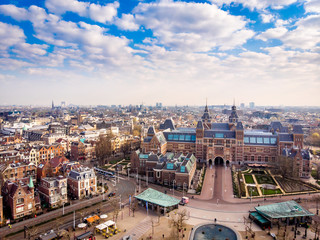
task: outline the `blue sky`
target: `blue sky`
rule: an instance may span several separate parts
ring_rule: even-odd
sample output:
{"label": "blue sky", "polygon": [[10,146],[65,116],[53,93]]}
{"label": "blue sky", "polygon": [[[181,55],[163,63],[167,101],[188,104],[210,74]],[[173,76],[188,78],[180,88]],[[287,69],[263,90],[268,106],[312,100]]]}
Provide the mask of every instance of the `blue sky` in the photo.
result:
{"label": "blue sky", "polygon": [[176,1],[170,0],[148,1],[129,0],[110,1],[49,0],[40,1],[22,0],[2,0],[0,7],[0,81],[1,91],[0,104],[26,104],[49,105],[51,101],[85,105],[138,104],[142,102],[150,105],[160,101],[165,105],[203,105],[207,97],[210,104],[230,104],[235,97],[237,103],[254,101],[259,105],[308,105],[319,106],[320,74],[320,1],[316,0],[248,0]]}

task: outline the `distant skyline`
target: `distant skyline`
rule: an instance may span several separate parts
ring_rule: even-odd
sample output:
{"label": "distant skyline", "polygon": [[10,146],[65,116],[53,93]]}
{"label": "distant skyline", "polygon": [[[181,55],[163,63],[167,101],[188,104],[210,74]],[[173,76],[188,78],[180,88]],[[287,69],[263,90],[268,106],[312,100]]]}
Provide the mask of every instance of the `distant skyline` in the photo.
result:
{"label": "distant skyline", "polygon": [[207,97],[209,105],[232,105],[234,97],[237,104],[253,102],[257,105],[270,106],[320,106],[320,2],[316,0],[213,0],[209,1],[135,0],[103,1],[53,0],[2,0],[0,6],[0,105],[51,105],[52,98],[57,105],[63,101],[77,105],[137,105],[143,102],[150,106],[158,102],[171,106],[178,105],[203,106]]}

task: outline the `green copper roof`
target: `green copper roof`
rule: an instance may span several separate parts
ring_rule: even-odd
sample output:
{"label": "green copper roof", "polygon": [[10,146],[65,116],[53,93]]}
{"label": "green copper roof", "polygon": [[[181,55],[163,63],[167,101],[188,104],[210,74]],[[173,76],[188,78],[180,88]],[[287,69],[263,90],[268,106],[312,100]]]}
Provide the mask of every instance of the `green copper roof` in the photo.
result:
{"label": "green copper roof", "polygon": [[255,207],[256,211],[260,214],[270,219],[271,218],[283,218],[296,217],[307,216],[311,216],[315,215],[313,214],[307,210],[302,207],[294,201],[286,201],[288,202],[284,202],[267,205],[263,206]]}
{"label": "green copper roof", "polygon": [[29,178],[29,182],[28,187],[30,188],[34,188],[34,186],[33,181],[31,175]]}
{"label": "green copper roof", "polygon": [[164,207],[168,207],[173,206],[178,204],[180,200],[158,191],[151,188],[149,188],[143,192],[135,197],[140,200],[147,201],[145,202],[151,203]]}

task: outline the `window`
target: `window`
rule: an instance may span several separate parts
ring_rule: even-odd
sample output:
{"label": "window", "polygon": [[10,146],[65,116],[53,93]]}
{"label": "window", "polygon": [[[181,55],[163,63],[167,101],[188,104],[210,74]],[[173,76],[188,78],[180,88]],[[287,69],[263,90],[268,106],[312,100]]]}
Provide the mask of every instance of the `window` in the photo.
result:
{"label": "window", "polygon": [[271,139],[267,138],[262,139],[264,140],[264,144],[270,144],[270,140]]}
{"label": "window", "polygon": [[265,162],[268,162],[268,156],[265,157]]}
{"label": "window", "polygon": [[17,198],[17,204],[19,204],[24,203],[24,199],[23,198],[19,198],[18,200]]}
{"label": "window", "polygon": [[248,156],[246,154],[244,157],[244,161],[247,161],[248,160]]}
{"label": "window", "polygon": [[186,141],[190,141],[191,139],[191,135],[186,135],[185,138]]}
{"label": "window", "polygon": [[168,135],[168,140],[173,140],[173,135],[171,134]]}
{"label": "window", "polygon": [[270,138],[271,145],[272,144],[276,144],[276,138]]}
{"label": "window", "polygon": [[32,203],[29,203],[28,205],[28,209],[32,209]]}
{"label": "window", "polygon": [[215,138],[224,138],[224,134],[222,133],[215,133]]}
{"label": "window", "polygon": [[195,135],[191,135],[191,141],[195,142],[196,140],[196,136]]}
{"label": "window", "polygon": [[257,143],[262,144],[263,142],[263,141],[262,137],[257,137]]}
{"label": "window", "polygon": [[251,161],[254,161],[254,156],[251,156]]}
{"label": "window", "polygon": [[160,171],[157,171],[156,173],[156,177],[159,178],[160,178]]}
{"label": "window", "polygon": [[275,162],[275,157],[272,157],[272,162]]}
{"label": "window", "polygon": [[184,135],[180,135],[179,137],[179,141],[184,141],[185,140],[185,136]]}
{"label": "window", "polygon": [[179,135],[174,135],[174,138],[173,139],[177,141],[179,139]]}
{"label": "window", "polygon": [[261,156],[258,156],[258,161],[261,162]]}
{"label": "window", "polygon": [[256,137],[250,137],[250,143],[256,143]]}
{"label": "window", "polygon": [[20,206],[16,208],[16,213],[19,213],[24,211],[24,206]]}

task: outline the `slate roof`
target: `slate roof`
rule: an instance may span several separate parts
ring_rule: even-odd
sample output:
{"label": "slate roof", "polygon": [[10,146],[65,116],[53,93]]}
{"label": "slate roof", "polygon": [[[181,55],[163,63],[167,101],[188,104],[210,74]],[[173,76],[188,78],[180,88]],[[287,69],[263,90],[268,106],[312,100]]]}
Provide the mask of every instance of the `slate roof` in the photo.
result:
{"label": "slate roof", "polygon": [[135,197],[136,198],[140,200],[142,200],[146,202],[151,203],[164,207],[168,207],[176,205],[180,202],[180,200],[158,191],[151,188],[149,188],[143,192]]}
{"label": "slate roof", "polygon": [[243,130],[244,129],[243,126],[242,122],[237,122],[236,129],[239,130]]}
{"label": "slate roof", "polygon": [[294,125],[293,128],[293,133],[298,134],[303,134],[302,126],[300,125]]}
{"label": "slate roof", "polygon": [[145,137],[143,141],[147,143],[151,141],[152,137]]}
{"label": "slate roof", "polygon": [[286,201],[288,202],[284,202],[267,205],[263,206],[255,207],[256,211],[260,214],[268,218],[269,219],[287,218],[296,217],[311,216],[315,215],[302,207],[297,203],[294,201]]}
{"label": "slate roof", "polygon": [[159,129],[162,130],[169,129],[173,130],[175,129],[173,120],[170,118],[171,119],[166,119],[164,123],[162,125],[161,123]]}
{"label": "slate roof", "polygon": [[148,129],[147,135],[148,134],[155,134],[155,131],[154,126],[150,126]]}
{"label": "slate roof", "polygon": [[293,142],[293,135],[288,133],[280,133],[278,134],[279,138],[279,141],[282,142]]}
{"label": "slate roof", "polygon": [[214,130],[230,130],[229,125],[228,123],[212,123],[211,125],[211,129]]}
{"label": "slate roof", "polygon": [[204,128],[203,125],[202,121],[198,121],[196,128],[199,129],[203,129]]}

